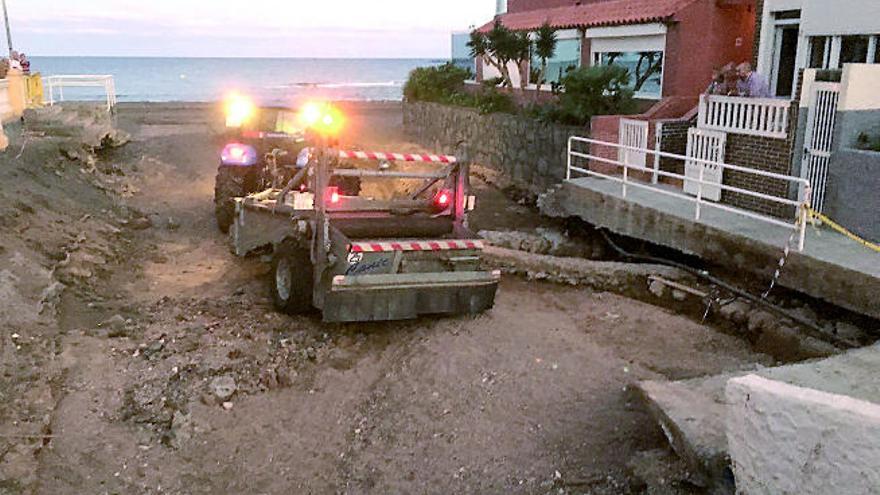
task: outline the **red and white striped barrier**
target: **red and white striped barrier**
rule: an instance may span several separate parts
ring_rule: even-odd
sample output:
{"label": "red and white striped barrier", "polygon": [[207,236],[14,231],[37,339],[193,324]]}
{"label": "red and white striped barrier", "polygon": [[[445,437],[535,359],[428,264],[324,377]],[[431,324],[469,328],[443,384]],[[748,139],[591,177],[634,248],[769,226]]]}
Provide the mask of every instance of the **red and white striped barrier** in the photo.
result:
{"label": "red and white striped barrier", "polygon": [[339,151],[339,157],[345,159],[372,160],[380,160],[404,162],[417,162],[436,163],[453,164],[458,162],[456,156],[444,155],[416,154],[385,153],[381,152],[345,151]]}
{"label": "red and white striped barrier", "polygon": [[371,243],[367,242],[353,243],[352,244],[349,252],[356,253],[392,252],[401,251],[407,252],[420,251],[474,250],[482,250],[485,242],[477,240],[443,240],[441,241],[417,241],[395,242],[383,242]]}

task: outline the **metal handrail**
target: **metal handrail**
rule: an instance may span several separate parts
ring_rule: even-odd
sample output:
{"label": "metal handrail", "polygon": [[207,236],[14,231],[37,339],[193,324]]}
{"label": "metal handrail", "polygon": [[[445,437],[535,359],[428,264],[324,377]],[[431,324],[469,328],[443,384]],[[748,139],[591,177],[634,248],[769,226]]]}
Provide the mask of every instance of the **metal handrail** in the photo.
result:
{"label": "metal handrail", "polygon": [[[703,205],[795,230],[799,235],[798,250],[802,252],[805,247],[805,241],[808,218],[808,207],[812,190],[810,182],[806,179],[769,172],[713,161],[685,156],[646,148],[642,149],[593,139],[571,136],[568,141],[566,182],[572,180],[572,172],[598,177],[622,183],[622,197],[627,197],[627,188],[631,186],[687,200],[695,203],[695,220],[700,222]],[[684,175],[631,164],[610,158],[598,156],[588,152],[574,151],[573,143],[581,143],[637,152],[703,165],[717,166],[724,170],[731,170],[777,180],[785,181],[798,186],[799,192],[798,201],[705,180],[703,166],[698,177],[694,178]],[[705,186],[738,193],[783,205],[797,207],[796,222],[786,222],[750,211],[702,199]],[[634,181],[629,177],[630,170],[692,182],[698,184],[698,191],[696,196],[670,191],[651,184]],[[601,173],[573,165],[573,157],[612,165],[624,169],[621,177]]]}
{"label": "metal handrail", "polygon": [[49,99],[43,103],[51,106],[56,103],[56,97],[55,90],[58,89],[58,98],[57,102],[65,102],[64,87],[96,87],[104,89],[107,109],[109,111],[113,110],[117,104],[117,98],[115,84],[115,78],[111,75],[53,75],[44,78],[45,98]]}

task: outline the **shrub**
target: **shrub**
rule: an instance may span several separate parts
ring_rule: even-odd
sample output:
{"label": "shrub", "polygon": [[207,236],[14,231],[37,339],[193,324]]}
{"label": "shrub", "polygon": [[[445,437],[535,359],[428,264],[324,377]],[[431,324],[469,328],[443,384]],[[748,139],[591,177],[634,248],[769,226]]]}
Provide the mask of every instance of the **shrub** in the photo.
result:
{"label": "shrub", "polygon": [[502,92],[493,86],[492,88],[483,88],[476,93],[473,97],[473,107],[483,114],[498,113],[517,113],[518,109],[517,105],[509,95]]}
{"label": "shrub", "polygon": [[631,113],[635,108],[632,89],[628,87],[630,80],[629,72],[624,68],[617,66],[584,67],[566,72],[561,81],[561,85],[564,89],[555,103],[539,107],[533,107],[529,112],[534,116],[543,120],[557,122],[569,125],[587,125],[593,116]]}
{"label": "shrub", "polygon": [[880,135],[869,136],[868,134],[863,132],[859,136],[856,144],[856,148],[862,150],[869,151],[880,152]]}
{"label": "shrub", "polygon": [[443,103],[450,103],[453,98],[462,92],[465,80],[470,76],[469,71],[450,63],[441,66],[416,68],[410,74],[404,88],[404,96],[407,101],[425,101]]}

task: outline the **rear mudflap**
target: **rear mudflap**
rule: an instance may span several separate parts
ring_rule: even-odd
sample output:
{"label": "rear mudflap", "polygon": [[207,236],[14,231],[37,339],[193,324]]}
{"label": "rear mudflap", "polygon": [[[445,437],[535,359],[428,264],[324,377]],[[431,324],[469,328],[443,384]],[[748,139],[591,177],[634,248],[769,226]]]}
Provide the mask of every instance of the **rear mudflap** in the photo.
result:
{"label": "rear mudflap", "polygon": [[493,308],[500,276],[500,272],[451,272],[435,274],[384,275],[350,277],[336,277],[324,300],[323,317],[325,322],[353,322],[403,320],[414,319],[422,315],[477,314]]}

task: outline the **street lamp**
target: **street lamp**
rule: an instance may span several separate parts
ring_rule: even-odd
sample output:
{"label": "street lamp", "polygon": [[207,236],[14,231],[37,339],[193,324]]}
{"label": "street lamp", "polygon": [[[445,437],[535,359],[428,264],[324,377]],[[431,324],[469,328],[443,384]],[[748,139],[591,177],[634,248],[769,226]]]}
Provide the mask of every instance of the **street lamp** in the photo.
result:
{"label": "street lamp", "polygon": [[2,5],[4,17],[7,38],[7,42],[10,56],[12,55],[13,49],[12,39],[9,20],[8,12],[6,2],[6,0],[2,0]]}

